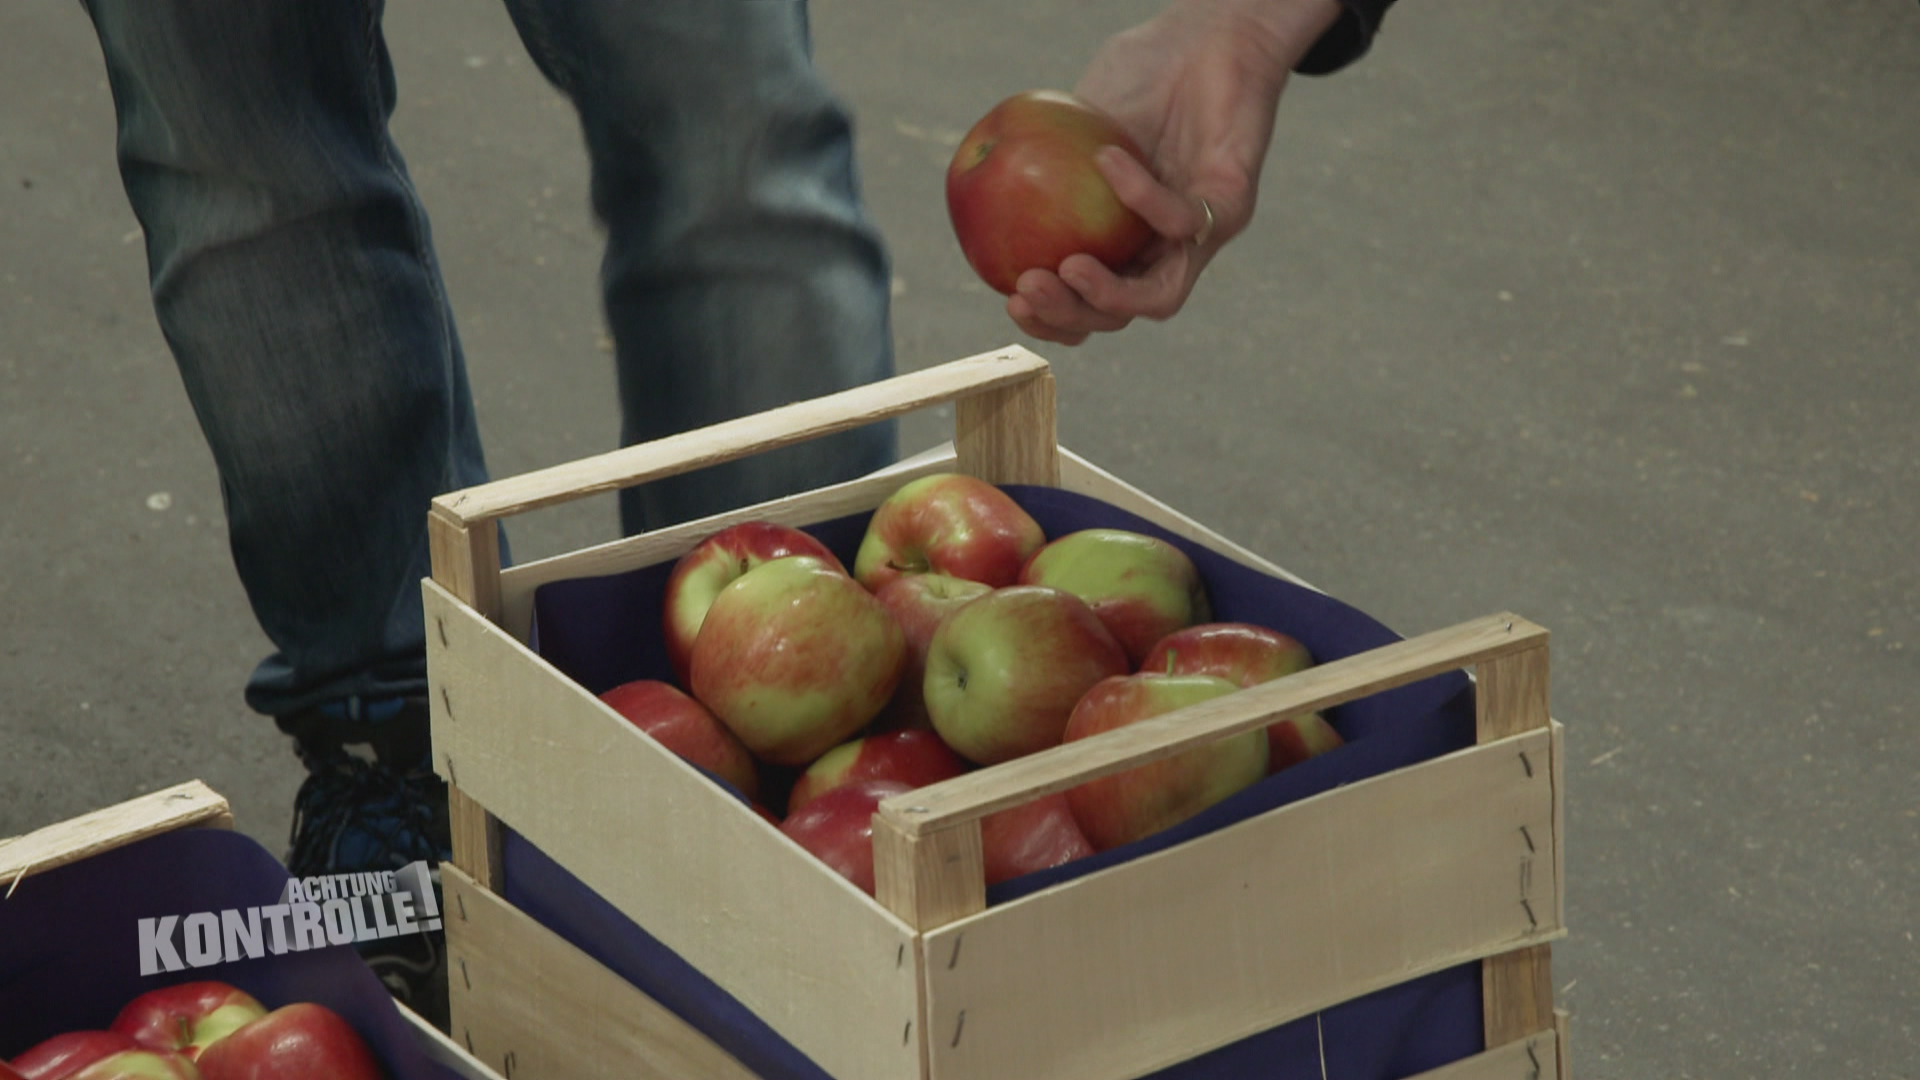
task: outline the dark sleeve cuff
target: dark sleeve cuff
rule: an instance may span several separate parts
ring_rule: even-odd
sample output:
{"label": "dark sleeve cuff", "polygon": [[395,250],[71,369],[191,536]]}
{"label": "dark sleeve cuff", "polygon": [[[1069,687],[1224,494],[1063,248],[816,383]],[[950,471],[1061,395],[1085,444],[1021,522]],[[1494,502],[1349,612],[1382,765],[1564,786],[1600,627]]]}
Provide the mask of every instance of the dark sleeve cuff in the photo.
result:
{"label": "dark sleeve cuff", "polygon": [[1340,0],[1345,11],[1336,23],[1328,29],[1295,67],[1295,73],[1306,75],[1321,75],[1334,73],[1360,59],[1369,49],[1387,10],[1395,0]]}

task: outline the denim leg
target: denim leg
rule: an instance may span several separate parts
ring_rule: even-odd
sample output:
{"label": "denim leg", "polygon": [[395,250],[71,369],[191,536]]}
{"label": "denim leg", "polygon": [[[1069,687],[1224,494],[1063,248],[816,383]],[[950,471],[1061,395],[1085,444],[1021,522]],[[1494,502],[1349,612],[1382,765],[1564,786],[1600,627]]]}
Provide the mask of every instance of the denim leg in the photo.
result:
{"label": "denim leg", "polygon": [[[601,276],[606,310],[616,347],[625,444],[643,441],[884,378],[893,372],[887,251],[859,202],[850,119],[810,60],[805,4],[790,0],[506,0],[529,54],[579,110],[592,167],[592,204],[609,232]],[[895,459],[895,425],[886,423],[623,492],[622,525],[631,533],[857,476]]]}
{"label": "denim leg", "polygon": [[486,479],[463,360],[431,244],[427,218],[387,130],[396,88],[379,24],[381,4],[367,0],[89,0],[117,108],[119,162],[127,195],[145,231],[154,308],[218,468],[235,563],[257,618],[276,650],[254,671],[245,698],[259,712],[277,716],[324,702],[425,692],[420,579],[429,573],[426,516],[431,496]]}

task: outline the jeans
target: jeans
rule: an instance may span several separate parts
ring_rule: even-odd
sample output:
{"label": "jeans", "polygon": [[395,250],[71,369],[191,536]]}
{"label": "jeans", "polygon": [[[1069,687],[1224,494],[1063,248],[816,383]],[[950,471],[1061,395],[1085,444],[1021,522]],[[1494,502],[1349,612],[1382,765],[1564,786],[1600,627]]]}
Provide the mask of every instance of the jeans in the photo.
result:
{"label": "jeans", "polygon": [[[425,526],[430,497],[488,479],[459,339],[434,253],[427,215],[387,130],[397,88],[381,30],[381,0],[89,0],[115,100],[122,182],[146,236],[154,308],[219,471],[235,563],[257,619],[275,648],[250,677],[245,700],[263,715],[425,692],[420,579],[430,573]],[[534,62],[576,104],[591,162],[593,208],[608,232],[600,282],[616,355],[624,444],[642,441],[883,378],[892,372],[887,253],[860,206],[849,119],[810,62],[805,4],[780,0],[508,0],[511,16]],[[622,492],[621,525],[630,533],[860,475],[894,459],[894,427],[884,424]]]}

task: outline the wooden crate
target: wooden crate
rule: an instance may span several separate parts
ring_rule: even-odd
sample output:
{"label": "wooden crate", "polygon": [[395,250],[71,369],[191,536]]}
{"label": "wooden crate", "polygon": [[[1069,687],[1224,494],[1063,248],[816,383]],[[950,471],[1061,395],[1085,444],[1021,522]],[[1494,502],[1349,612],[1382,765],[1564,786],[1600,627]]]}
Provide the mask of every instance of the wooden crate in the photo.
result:
{"label": "wooden crate", "polygon": [[[503,821],[744,1005],[838,1080],[1136,1077],[1343,1001],[1462,963],[1484,962],[1485,1053],[1429,1075],[1456,1079],[1567,1076],[1564,1019],[1553,1011],[1549,942],[1564,935],[1560,731],[1549,719],[1547,631],[1515,615],[1496,615],[1321,666],[1156,719],[887,800],[875,818],[877,901],[826,869],[702,774],[661,748],[528,647],[534,589],[549,582],[611,574],[671,561],[722,526],[755,517],[801,526],[869,510],[911,476],[958,469],[997,483],[1063,486],[1125,509],[1269,575],[1292,576],[1056,445],[1053,380],[1044,359],[1013,346],[843,393],[441,497],[430,512],[435,578],[425,584],[436,769],[453,785],[456,867],[445,867],[454,1033],[526,1077],[749,1077],[746,1068],[690,1026],[502,898],[500,825]],[[1477,674],[1477,747],[1300,801],[1172,848],[987,908],[979,820],[993,811],[1217,739],[1464,667]],[[497,522],[513,514],[734,459],[949,401],[956,405],[953,447],[864,479],[499,572]],[[1275,912],[1310,934],[1273,935]]]}
{"label": "wooden crate", "polygon": [[[174,830],[194,828],[232,829],[234,821],[227,799],[195,779],[37,830],[19,837],[0,839],[0,904],[28,878]],[[467,1080],[501,1080],[498,1075],[404,1005],[396,1006],[428,1058]]]}

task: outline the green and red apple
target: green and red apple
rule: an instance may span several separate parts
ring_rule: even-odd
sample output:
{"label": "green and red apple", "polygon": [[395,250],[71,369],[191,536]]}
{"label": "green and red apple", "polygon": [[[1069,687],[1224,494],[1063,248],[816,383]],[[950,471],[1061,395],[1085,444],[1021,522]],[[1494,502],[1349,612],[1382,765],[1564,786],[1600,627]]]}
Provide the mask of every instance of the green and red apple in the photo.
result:
{"label": "green and red apple", "polygon": [[198,1060],[202,1080],[382,1080],[382,1067],[368,1044],[341,1015],[322,1005],[308,1001],[286,1005],[250,1023],[208,1047]]}
{"label": "green and red apple", "polygon": [[196,1060],[206,1047],[268,1013],[267,1009],[251,995],[229,983],[203,979],[159,988],[138,995],[123,1006],[108,1030],[127,1036],[144,1048],[178,1053],[190,1060]]}
{"label": "green and red apple", "polygon": [[980,765],[996,764],[1059,744],[1068,719],[1081,696],[1102,679],[1131,670],[1124,650],[1087,605],[1066,591],[1038,586],[1013,586],[994,590],[953,612],[941,623],[930,645],[923,693],[934,729],[958,754]]}
{"label": "green and red apple", "polygon": [[899,687],[877,724],[889,729],[931,728],[923,694],[927,657],[934,633],[945,617],[971,600],[992,591],[986,584],[931,572],[901,576],[881,587],[874,595],[896,617],[907,637],[909,659]]}
{"label": "green and red apple", "polygon": [[[1302,671],[1315,664],[1311,653],[1295,637],[1268,628],[1245,623],[1206,623],[1174,632],[1155,645],[1141,665],[1142,672],[1169,674],[1207,674],[1225,678],[1244,688]],[[1268,726],[1270,774],[1345,744],[1341,736],[1319,713],[1312,713]]]}
{"label": "green and red apple", "polygon": [[723,779],[750,800],[758,796],[758,771],[755,761],[743,743],[704,706],[669,683],[656,680],[634,680],[598,695],[606,704],[673,753]]}
{"label": "green and red apple", "polygon": [[692,693],[756,756],[772,764],[803,767],[868,724],[893,696],[907,660],[906,634],[874,596],[832,564],[813,556],[793,556],[762,563],[721,589],[711,605],[693,647],[690,668]]}
{"label": "green and red apple", "polygon": [[709,608],[721,589],[756,566],[775,559],[808,554],[844,571],[839,559],[815,537],[798,529],[768,521],[747,521],[730,526],[702,541],[677,561],[665,587],[663,614],[664,644],[681,687],[690,686],[690,660],[693,643]]}
{"label": "green and red apple", "polygon": [[872,896],[876,892],[871,823],[879,805],[885,798],[912,790],[908,785],[892,781],[866,780],[843,785],[814,798],[802,808],[789,814],[780,826],[781,831],[822,862]]}
{"label": "green and red apple", "polygon": [[1032,556],[1020,574],[1020,584],[1047,586],[1069,592],[1086,602],[1126,650],[1130,662],[1136,669],[1156,642],[1178,629],[1209,620],[1210,608],[1206,590],[1197,568],[1184,552],[1166,541],[1127,530],[1093,527],[1054,539]]}
{"label": "green and red apple", "polygon": [[967,772],[971,766],[930,730],[903,730],[872,735],[839,745],[814,761],[794,784],[788,799],[789,816],[825,793],[848,784],[872,780],[896,781],[914,789],[955,777]]}
{"label": "green and red apple", "polygon": [[1013,584],[1024,562],[1046,542],[1040,525],[1007,494],[986,481],[968,475],[951,473],[925,476],[904,484],[874,511],[855,558],[854,578],[875,593],[900,576],[935,572],[996,587]]}

